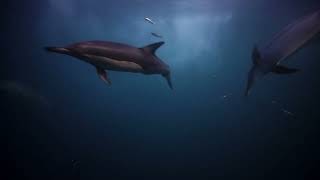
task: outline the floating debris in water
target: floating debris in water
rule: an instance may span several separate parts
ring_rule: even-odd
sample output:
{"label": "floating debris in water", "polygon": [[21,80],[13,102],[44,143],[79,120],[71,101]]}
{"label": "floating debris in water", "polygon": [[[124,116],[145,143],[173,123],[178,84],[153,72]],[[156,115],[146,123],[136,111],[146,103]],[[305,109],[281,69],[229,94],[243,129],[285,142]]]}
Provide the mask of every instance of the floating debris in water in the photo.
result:
{"label": "floating debris in water", "polygon": [[73,168],[76,168],[80,163],[80,161],[76,160],[72,160],[72,164]]}
{"label": "floating debris in water", "polygon": [[210,77],[215,78],[218,76],[214,74],[213,74],[211,75],[210,76]]}
{"label": "floating debris in water", "polygon": [[227,94],[226,94],[221,97],[224,99],[225,99],[231,96],[233,94],[231,93]]}
{"label": "floating debris in water", "polygon": [[295,115],[291,112],[285,109],[282,109],[282,112],[290,116],[294,116]]}
{"label": "floating debris in water", "polygon": [[274,100],[272,100],[272,104],[276,104],[279,105],[282,112],[283,113],[289,116],[294,116],[294,113],[291,112],[284,108],[283,109],[283,105],[282,105],[276,101]]}
{"label": "floating debris in water", "polygon": [[148,22],[152,24],[155,24],[155,22],[151,19],[147,17],[143,18]]}
{"label": "floating debris in water", "polygon": [[163,38],[164,37],[156,33],[152,32],[151,32],[151,34],[155,37],[159,38]]}

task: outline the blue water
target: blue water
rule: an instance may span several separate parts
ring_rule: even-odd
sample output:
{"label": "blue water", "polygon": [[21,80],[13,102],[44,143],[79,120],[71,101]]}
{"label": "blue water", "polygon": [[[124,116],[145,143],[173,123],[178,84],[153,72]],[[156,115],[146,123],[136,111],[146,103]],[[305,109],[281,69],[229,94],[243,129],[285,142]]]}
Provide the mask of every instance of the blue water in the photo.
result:
{"label": "blue water", "polygon": [[[245,0],[178,0],[174,1],[122,0],[115,1],[107,0],[50,0],[44,1],[9,2],[4,7],[5,23],[1,46],[2,55],[1,68],[1,120],[5,128],[4,135],[8,141],[7,150],[9,176],[24,179],[218,179],[306,179],[317,174],[319,169],[313,166],[319,162],[319,99],[319,75],[320,43],[316,41],[297,53],[285,64],[303,70],[293,75],[269,75],[255,85],[249,97],[244,97],[247,74],[251,66],[251,52],[254,45],[268,40],[275,33],[293,20],[318,9],[320,5],[319,1],[303,1],[299,2],[270,0],[261,1]],[[170,90],[165,80],[161,75],[147,75],[108,71],[112,84],[110,88],[98,78],[95,68],[72,57],[44,52],[43,46],[59,46],[87,40],[104,40],[124,43],[140,47],[162,40],[166,42],[157,52],[157,56],[170,66],[174,90]],[[155,21],[154,25],[144,21],[145,16]],[[151,31],[162,35],[163,39],[152,36]]]}

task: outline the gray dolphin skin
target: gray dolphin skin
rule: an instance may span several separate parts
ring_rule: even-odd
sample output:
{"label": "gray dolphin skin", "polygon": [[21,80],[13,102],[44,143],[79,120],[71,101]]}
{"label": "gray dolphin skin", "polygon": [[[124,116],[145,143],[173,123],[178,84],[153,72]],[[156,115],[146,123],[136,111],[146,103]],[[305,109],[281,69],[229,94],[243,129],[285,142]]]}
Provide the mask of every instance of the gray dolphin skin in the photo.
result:
{"label": "gray dolphin skin", "polygon": [[252,57],[253,65],[250,70],[248,74],[247,86],[246,89],[245,94],[247,97],[253,85],[256,80],[271,72],[278,74],[289,74],[294,73],[298,71],[298,69],[289,68],[279,64],[281,62],[287,59],[296,52],[300,49],[308,42],[318,34],[320,33],[320,10],[315,12],[301,18],[290,24],[272,38],[272,40],[263,47],[259,48],[255,46],[252,53]]}
{"label": "gray dolphin skin", "polygon": [[86,41],[72,44],[65,47],[46,47],[45,49],[48,51],[72,56],[84,61],[92,65],[96,68],[99,78],[108,84],[111,84],[111,82],[107,75],[106,70],[116,71],[137,73],[148,74],[160,74],[166,79],[169,86],[172,90],[172,86],[170,74],[170,67],[161,60],[155,55],[156,50],[165,43],[163,42],[159,42],[152,44],[146,46],[141,48],[137,48],[129,45],[114,42],[102,41]]}

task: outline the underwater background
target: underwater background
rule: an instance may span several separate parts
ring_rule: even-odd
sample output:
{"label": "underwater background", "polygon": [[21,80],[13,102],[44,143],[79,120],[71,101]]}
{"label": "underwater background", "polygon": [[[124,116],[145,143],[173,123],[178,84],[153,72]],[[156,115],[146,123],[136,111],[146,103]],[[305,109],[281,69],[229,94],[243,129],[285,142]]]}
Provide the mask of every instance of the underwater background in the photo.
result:
{"label": "underwater background", "polygon": [[[3,145],[2,152],[5,168],[1,176],[20,179],[151,179],[194,179],[198,180],[219,179],[320,179],[320,130],[320,94],[319,76],[320,58],[320,39],[311,43],[285,63],[302,71],[291,75],[269,75],[255,85],[249,97],[243,97],[248,73],[252,63],[251,54],[254,44],[264,43],[282,28],[296,19],[320,8],[320,1],[266,0],[99,0],[41,0],[17,1],[3,1],[2,9],[0,82],[1,134]],[[44,52],[43,46],[59,46],[87,40],[101,40],[121,42],[138,47],[164,40],[165,44],[157,51],[157,55],[171,67],[174,90],[170,90],[162,76],[156,75],[146,75],[108,71],[113,84],[109,87],[98,78],[94,67],[72,57]],[[151,24],[145,21],[144,17],[150,17],[156,24]],[[151,31],[162,35],[163,39],[152,36]]]}

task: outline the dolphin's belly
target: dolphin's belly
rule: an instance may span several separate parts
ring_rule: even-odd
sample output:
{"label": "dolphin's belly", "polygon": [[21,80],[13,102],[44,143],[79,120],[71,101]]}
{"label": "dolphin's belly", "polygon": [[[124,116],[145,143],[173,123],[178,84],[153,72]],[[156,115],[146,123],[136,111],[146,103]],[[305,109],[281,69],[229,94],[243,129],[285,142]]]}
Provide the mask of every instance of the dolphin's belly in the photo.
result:
{"label": "dolphin's belly", "polygon": [[89,55],[85,55],[86,59],[87,62],[95,66],[97,66],[104,69],[116,71],[136,72],[142,72],[144,71],[142,67],[142,66],[139,65],[133,62],[117,60],[101,56]]}

